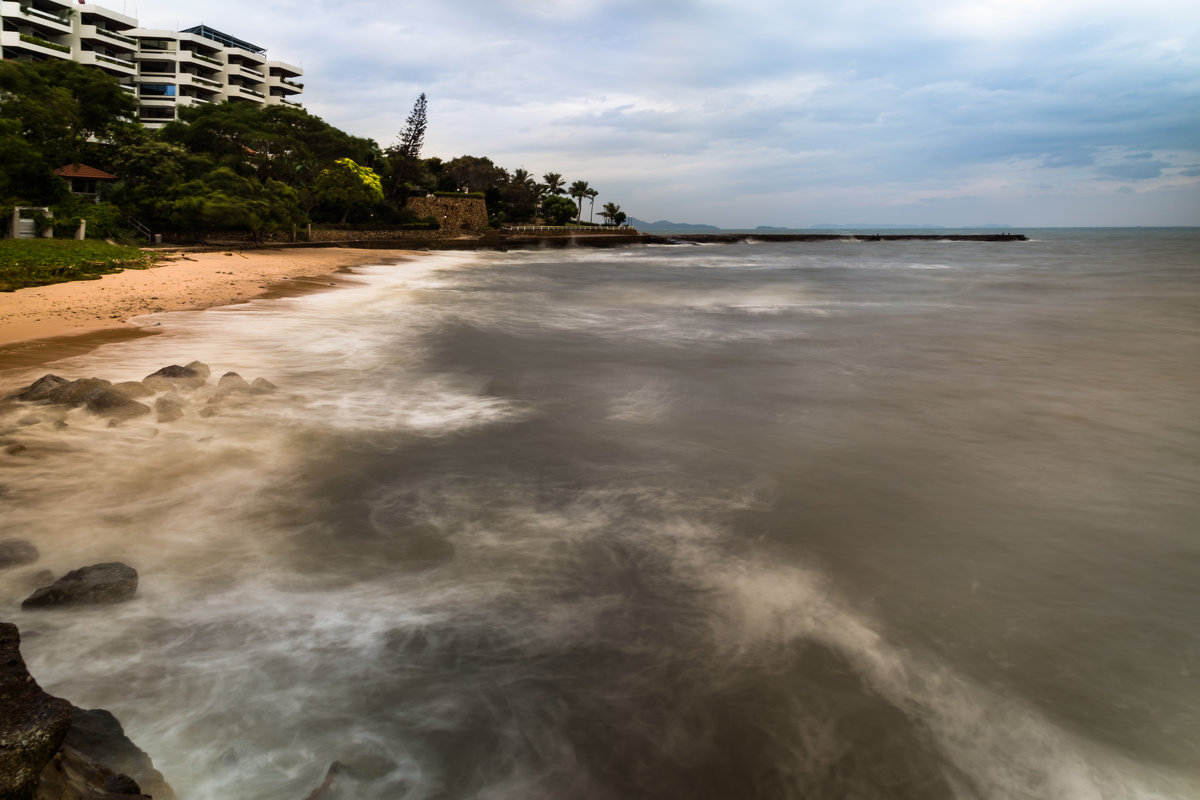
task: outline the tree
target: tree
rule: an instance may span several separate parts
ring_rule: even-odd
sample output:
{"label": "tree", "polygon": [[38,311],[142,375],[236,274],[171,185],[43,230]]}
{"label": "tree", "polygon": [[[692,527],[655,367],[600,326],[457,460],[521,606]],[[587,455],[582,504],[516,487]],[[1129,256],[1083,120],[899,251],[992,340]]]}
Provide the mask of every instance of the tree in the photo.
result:
{"label": "tree", "polygon": [[589,188],[585,193],[585,197],[588,199],[590,204],[589,209],[589,223],[593,223],[594,201],[600,192],[593,188]]}
{"label": "tree", "polygon": [[506,217],[514,221],[525,221],[531,219],[536,212],[539,198],[538,186],[532,175],[523,168],[517,168],[507,179],[501,188],[500,199],[505,207]]}
{"label": "tree", "polygon": [[360,165],[347,157],[335,161],[333,165],[321,172],[314,187],[314,192],[318,202],[322,205],[342,210],[341,222],[345,222],[351,211],[380,203],[384,199],[380,178],[372,169]]}
{"label": "tree", "polygon": [[412,111],[406,120],[405,128],[395,149],[397,155],[406,158],[419,159],[427,124],[426,109],[426,95],[422,92],[415,103]]}
{"label": "tree", "polygon": [[567,198],[557,195],[551,195],[542,200],[541,211],[542,215],[553,224],[562,225],[576,213],[576,204]]}
{"label": "tree", "polygon": [[269,180],[264,183],[253,177],[240,175],[228,167],[218,167],[200,178],[176,186],[171,200],[164,204],[164,212],[168,221],[183,229],[249,229],[257,235],[264,231],[275,230],[302,219],[296,191],[280,181]]}
{"label": "tree", "polygon": [[541,177],[544,182],[542,189],[544,195],[560,195],[564,193],[563,187],[565,182],[561,174],[552,172],[548,172]]}
{"label": "tree", "polygon": [[601,217],[605,220],[606,224],[618,224],[614,221],[619,213],[620,215],[620,206],[611,202],[607,202],[602,208]]}
{"label": "tree", "polygon": [[587,197],[590,189],[588,182],[581,180],[576,180],[571,185],[568,191],[569,196],[578,199],[578,207],[576,216],[576,220],[580,221],[582,210],[582,200]]}
{"label": "tree", "polygon": [[67,192],[65,183],[53,175],[52,170],[63,165],[90,161],[96,142],[134,124],[127,120],[136,111],[136,101],[121,88],[117,80],[101,70],[66,60],[54,59],[46,62],[28,63],[12,61],[0,61],[0,196],[41,204],[56,201]]}

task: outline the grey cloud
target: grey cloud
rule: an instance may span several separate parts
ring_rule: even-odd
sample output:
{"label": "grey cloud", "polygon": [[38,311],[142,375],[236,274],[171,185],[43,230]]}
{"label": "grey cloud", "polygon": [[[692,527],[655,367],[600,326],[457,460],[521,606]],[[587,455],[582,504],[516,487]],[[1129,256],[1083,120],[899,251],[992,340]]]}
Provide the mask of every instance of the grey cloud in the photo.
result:
{"label": "grey cloud", "polygon": [[1163,173],[1163,168],[1170,166],[1164,162],[1158,161],[1143,162],[1142,161],[1117,164],[1101,167],[1097,171],[1106,178],[1117,180],[1142,180],[1160,177]]}

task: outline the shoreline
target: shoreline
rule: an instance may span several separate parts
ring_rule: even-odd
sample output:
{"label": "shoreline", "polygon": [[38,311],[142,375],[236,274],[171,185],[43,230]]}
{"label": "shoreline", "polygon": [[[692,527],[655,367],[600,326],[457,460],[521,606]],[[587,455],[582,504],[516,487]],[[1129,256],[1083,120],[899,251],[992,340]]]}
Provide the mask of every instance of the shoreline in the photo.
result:
{"label": "shoreline", "polygon": [[294,296],[346,285],[345,275],[356,265],[395,263],[422,254],[414,249],[328,247],[300,249],[258,248],[244,252],[238,248],[207,252],[169,251],[164,260],[146,270],[128,269],[92,280],[28,287],[0,294],[0,373],[36,366],[91,351],[102,344],[152,335],[156,332],[128,324],[130,319],[147,314],[170,311],[201,310],[251,301]]}

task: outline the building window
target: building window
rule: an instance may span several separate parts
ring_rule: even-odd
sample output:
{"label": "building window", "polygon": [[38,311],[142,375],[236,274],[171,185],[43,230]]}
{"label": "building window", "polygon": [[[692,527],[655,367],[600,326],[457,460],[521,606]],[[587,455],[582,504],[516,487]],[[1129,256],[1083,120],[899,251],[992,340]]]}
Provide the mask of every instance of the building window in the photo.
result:
{"label": "building window", "polygon": [[140,95],[148,97],[174,97],[176,94],[176,86],[171,84],[140,84]]}

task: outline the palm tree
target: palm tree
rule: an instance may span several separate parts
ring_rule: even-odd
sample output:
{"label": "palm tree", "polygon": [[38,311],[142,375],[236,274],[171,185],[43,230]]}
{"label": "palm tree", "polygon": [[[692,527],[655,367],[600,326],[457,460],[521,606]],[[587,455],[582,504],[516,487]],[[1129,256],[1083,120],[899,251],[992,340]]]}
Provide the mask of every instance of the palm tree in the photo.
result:
{"label": "palm tree", "polygon": [[582,198],[587,197],[590,190],[588,182],[581,180],[576,180],[571,185],[568,191],[569,196],[578,200],[577,222],[580,220],[582,211]]}
{"label": "palm tree", "polygon": [[558,173],[548,172],[542,176],[544,183],[544,193],[547,195],[559,195],[564,194],[564,180],[562,175]]}
{"label": "palm tree", "polygon": [[620,205],[608,201],[602,208],[602,218],[606,220],[606,224],[614,224],[618,213],[620,212]]}
{"label": "palm tree", "polygon": [[594,205],[594,200],[599,194],[598,190],[589,188],[586,193],[586,196],[589,200],[590,205],[589,212],[589,223],[593,223]]}

